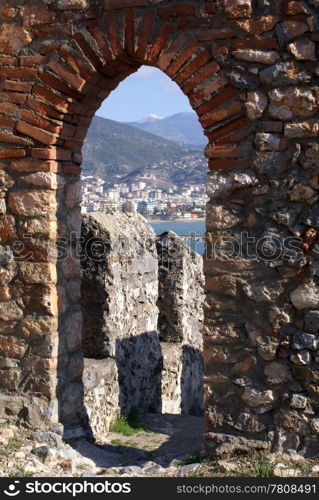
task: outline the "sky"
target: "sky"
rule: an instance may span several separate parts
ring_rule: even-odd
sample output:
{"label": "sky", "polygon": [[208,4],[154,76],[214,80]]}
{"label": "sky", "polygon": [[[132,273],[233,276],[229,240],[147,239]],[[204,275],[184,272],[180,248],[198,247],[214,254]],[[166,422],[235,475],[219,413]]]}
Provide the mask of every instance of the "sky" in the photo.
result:
{"label": "sky", "polygon": [[127,78],[111,93],[98,110],[97,115],[113,120],[125,122],[136,121],[150,114],[153,114],[164,117],[172,115],[176,113],[187,111],[191,111],[191,107],[187,98],[173,81],[160,70],[154,67],[142,66],[137,72]]}

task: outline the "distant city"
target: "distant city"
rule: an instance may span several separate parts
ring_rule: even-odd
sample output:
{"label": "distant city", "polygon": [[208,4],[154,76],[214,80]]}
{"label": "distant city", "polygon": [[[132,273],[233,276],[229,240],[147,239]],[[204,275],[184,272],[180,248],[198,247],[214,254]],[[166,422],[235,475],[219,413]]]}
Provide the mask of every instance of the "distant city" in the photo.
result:
{"label": "distant city", "polygon": [[142,172],[131,181],[120,181],[110,186],[100,177],[89,175],[82,175],[83,194],[82,213],[101,211],[109,213],[116,211],[130,212],[135,211],[152,220],[190,220],[203,219],[205,215],[206,204],[208,200],[203,183],[188,182],[182,185],[173,185],[168,188],[158,189],[158,183],[157,168],[165,166],[174,169],[189,167],[194,168],[194,158],[190,157],[173,162],[169,165],[165,161],[152,165],[147,172]]}

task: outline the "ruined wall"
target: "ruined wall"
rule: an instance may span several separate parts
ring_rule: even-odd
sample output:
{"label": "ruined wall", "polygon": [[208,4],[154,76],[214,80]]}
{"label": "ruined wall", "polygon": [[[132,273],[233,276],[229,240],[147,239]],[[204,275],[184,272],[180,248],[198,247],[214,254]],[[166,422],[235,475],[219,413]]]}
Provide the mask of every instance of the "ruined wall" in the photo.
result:
{"label": "ruined wall", "polygon": [[318,368],[316,319],[319,300],[317,231],[318,227],[318,59],[319,19],[318,0],[51,0],[41,4],[28,0],[0,1],[0,128],[1,252],[1,292],[0,299],[1,413],[34,421],[32,415],[37,412],[39,426],[61,421],[68,434],[84,434],[82,422],[83,399],[79,262],[71,256],[81,229],[79,183],[82,144],[93,115],[106,97],[125,78],[144,63],[161,69],[180,86],[197,114],[209,143],[206,152],[209,164],[207,222],[206,292],[204,341],[205,367],[206,449],[212,454],[225,443],[261,446],[266,438],[275,448],[291,448],[313,454],[318,444]]}
{"label": "ruined wall", "polygon": [[116,213],[110,214],[94,213],[83,218],[82,229],[83,240],[81,265],[82,269],[82,295],[84,367],[85,404],[93,429],[101,431],[107,427],[110,420],[120,413],[127,414],[133,406],[139,407],[142,411],[161,410],[161,381],[162,355],[157,332],[158,263],[153,231],[144,218],[138,214],[128,214]]}
{"label": "ruined wall", "polygon": [[[120,414],[128,414],[132,407],[137,407],[143,412],[191,413],[199,415],[203,412],[202,390],[203,371],[201,326],[202,322],[203,286],[202,261],[201,257],[189,251],[187,246],[173,233],[157,238],[145,219],[137,213],[117,213],[109,214],[95,213],[83,217],[82,230],[83,239],[81,260],[82,272],[82,294],[84,369],[84,403],[91,427],[95,435],[105,433],[111,420]],[[163,319],[169,309],[174,310],[179,320],[174,324],[170,319],[163,326]],[[177,326],[180,338],[173,339],[169,332],[174,332]],[[160,342],[158,331],[159,324],[164,341]]]}
{"label": "ruined wall", "polygon": [[204,289],[203,262],[202,257],[190,249],[174,232],[167,232],[159,236],[156,241],[156,245],[159,262],[159,296],[157,304],[159,309],[158,330],[162,348],[164,369],[162,376],[162,386],[163,396],[162,409],[163,413],[180,413],[201,415],[203,411],[203,379],[204,371],[202,351],[203,347],[202,331],[203,315]]}

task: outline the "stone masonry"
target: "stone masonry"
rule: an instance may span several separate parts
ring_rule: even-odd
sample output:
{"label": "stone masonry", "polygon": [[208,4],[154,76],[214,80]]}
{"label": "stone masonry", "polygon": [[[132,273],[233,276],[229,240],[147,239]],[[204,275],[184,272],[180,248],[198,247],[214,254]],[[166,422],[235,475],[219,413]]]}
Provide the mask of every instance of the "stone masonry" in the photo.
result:
{"label": "stone masonry", "polygon": [[[109,214],[96,213],[84,216],[82,226],[82,294],[84,369],[84,404],[91,428],[95,436],[103,436],[107,432],[110,421],[120,414],[127,414],[134,406],[143,412],[188,413],[202,414],[203,363],[202,358],[202,336],[201,332],[203,295],[202,258],[196,254],[190,256],[187,246],[172,232],[157,239],[152,229],[141,215],[134,213],[117,213]],[[179,325],[180,339],[161,341],[157,330],[163,316],[170,304],[180,317]],[[176,325],[168,320],[164,332],[173,330]],[[172,272],[167,272],[164,280],[162,276],[168,263]],[[162,307],[163,290],[167,298],[166,307]]]}
{"label": "stone masonry", "polygon": [[82,435],[83,400],[80,293],[80,263],[74,256],[81,227],[79,179],[82,143],[92,118],[101,103],[118,84],[144,64],[159,68],[181,87],[198,116],[208,143],[205,153],[208,159],[207,254],[204,265],[206,280],[204,341],[205,377],[206,451],[212,454],[225,449],[225,443],[237,447],[262,447],[267,443],[275,449],[293,449],[313,455],[318,452],[319,409],[318,320],[319,290],[317,233],[319,225],[318,180],[318,78],[319,6],[316,0],[49,0],[40,3],[32,0],[1,0],[0,5],[0,194],[1,283],[0,294],[0,414],[12,419],[27,420],[34,425],[46,427],[62,421],[66,436]]}

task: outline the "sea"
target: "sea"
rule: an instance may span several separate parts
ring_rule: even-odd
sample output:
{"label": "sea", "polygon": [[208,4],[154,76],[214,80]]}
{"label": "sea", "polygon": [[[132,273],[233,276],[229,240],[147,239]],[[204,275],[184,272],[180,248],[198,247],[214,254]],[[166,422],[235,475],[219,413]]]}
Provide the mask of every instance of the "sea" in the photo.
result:
{"label": "sea", "polygon": [[205,245],[203,240],[196,241],[196,236],[201,236],[205,234],[205,220],[178,221],[160,221],[156,222],[149,220],[148,222],[152,227],[157,235],[161,234],[166,231],[172,231],[179,235],[189,236],[189,239],[185,239],[185,243],[186,243],[195,251],[201,255],[203,255],[205,251]]}

